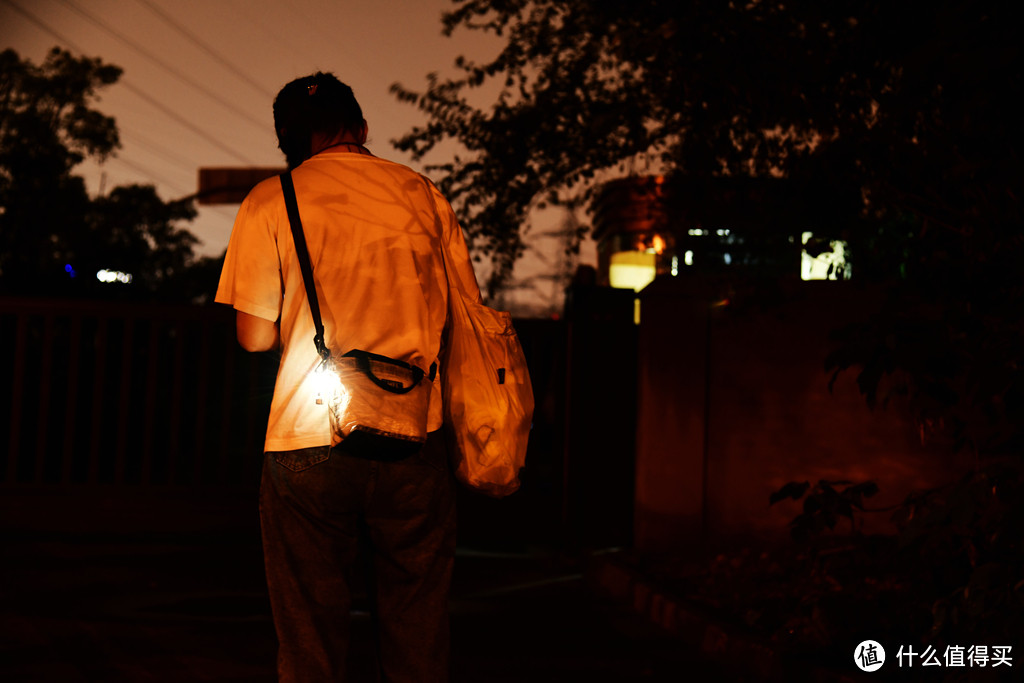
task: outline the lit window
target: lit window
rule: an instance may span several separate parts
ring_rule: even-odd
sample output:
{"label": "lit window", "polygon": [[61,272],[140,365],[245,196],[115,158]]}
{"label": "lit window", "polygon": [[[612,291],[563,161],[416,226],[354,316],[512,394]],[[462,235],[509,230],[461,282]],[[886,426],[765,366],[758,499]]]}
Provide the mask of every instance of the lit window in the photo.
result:
{"label": "lit window", "polygon": [[846,252],[847,244],[843,241],[829,241],[830,251],[824,251],[815,257],[809,254],[806,247],[813,239],[813,233],[805,231],[802,235],[802,243],[805,247],[802,253],[801,264],[801,280],[828,280],[849,279],[851,274],[850,266],[846,260]]}

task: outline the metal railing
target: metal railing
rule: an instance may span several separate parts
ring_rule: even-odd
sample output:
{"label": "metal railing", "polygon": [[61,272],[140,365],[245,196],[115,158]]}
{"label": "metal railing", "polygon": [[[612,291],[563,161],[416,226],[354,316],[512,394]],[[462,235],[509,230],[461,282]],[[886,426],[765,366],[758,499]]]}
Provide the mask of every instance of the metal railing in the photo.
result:
{"label": "metal railing", "polygon": [[110,302],[0,299],[0,386],[7,386],[0,403],[0,444],[7,452],[0,466],[0,480],[5,486],[74,485],[200,486],[250,485],[257,477],[277,362],[270,354],[247,354],[235,343],[232,311],[224,307],[122,304]]}
{"label": "metal railing", "polygon": [[[251,532],[259,527],[255,503],[263,459],[261,455],[278,361],[275,355],[243,352],[235,341],[233,312],[228,308],[0,298],[0,534],[185,534],[191,536],[222,530]],[[466,494],[461,500],[460,539],[492,543],[496,538],[541,539],[557,536],[561,494],[565,376],[565,326],[560,321],[516,321],[530,367],[537,405],[522,491],[504,502]]]}

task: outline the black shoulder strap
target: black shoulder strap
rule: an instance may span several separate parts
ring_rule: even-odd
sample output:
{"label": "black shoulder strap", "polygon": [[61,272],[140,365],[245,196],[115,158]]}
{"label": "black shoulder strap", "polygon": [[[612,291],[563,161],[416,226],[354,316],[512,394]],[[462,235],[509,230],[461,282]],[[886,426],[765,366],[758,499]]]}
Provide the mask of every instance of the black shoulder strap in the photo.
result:
{"label": "black shoulder strap", "polygon": [[317,297],[311,262],[300,219],[293,181],[289,171],[281,174],[280,179],[294,243],[302,274],[315,329],[314,343],[319,355],[326,360],[331,355],[324,342],[324,329]]}

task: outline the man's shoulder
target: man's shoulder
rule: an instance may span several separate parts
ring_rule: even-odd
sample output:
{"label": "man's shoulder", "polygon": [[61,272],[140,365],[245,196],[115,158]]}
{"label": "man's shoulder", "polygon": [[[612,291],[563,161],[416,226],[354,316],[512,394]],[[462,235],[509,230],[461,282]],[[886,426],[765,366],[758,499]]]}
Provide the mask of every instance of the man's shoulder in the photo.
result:
{"label": "man's shoulder", "polygon": [[421,183],[425,188],[431,185],[431,181],[418,171],[402,163],[373,155],[345,155],[342,159],[330,156],[320,157],[313,157],[292,171],[297,183],[302,183],[307,175],[311,178],[315,178],[320,175],[316,168],[319,164],[331,165],[338,164],[332,168],[332,175],[350,173],[365,177],[367,173],[378,174],[382,177],[386,177],[392,181]]}
{"label": "man's shoulder", "polygon": [[252,207],[257,206],[263,206],[276,201],[283,195],[280,178],[277,174],[263,180],[258,183],[250,190],[245,199],[245,203]]}

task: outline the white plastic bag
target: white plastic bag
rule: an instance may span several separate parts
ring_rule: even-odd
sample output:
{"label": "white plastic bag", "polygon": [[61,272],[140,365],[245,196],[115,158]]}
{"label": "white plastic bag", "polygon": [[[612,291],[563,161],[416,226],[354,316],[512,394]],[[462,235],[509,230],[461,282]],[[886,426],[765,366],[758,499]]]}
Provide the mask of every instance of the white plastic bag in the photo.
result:
{"label": "white plastic bag", "polygon": [[449,299],[449,328],[442,370],[442,383],[445,423],[455,458],[457,479],[473,489],[494,497],[508,496],[519,488],[519,471],[524,465],[534,406],[532,387],[524,354],[509,313],[498,311],[466,299],[453,285]]}

